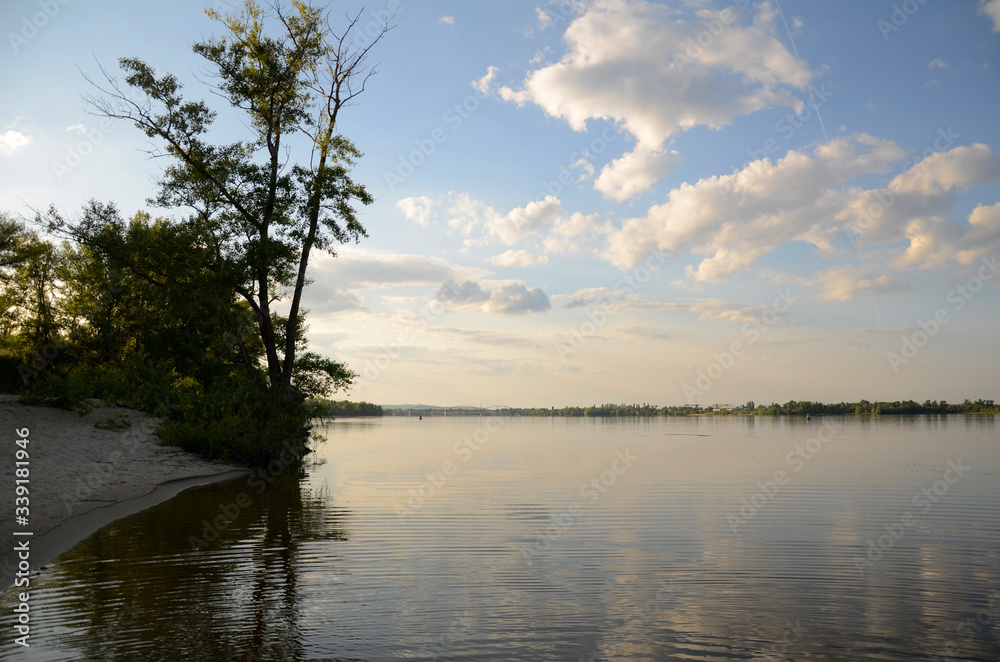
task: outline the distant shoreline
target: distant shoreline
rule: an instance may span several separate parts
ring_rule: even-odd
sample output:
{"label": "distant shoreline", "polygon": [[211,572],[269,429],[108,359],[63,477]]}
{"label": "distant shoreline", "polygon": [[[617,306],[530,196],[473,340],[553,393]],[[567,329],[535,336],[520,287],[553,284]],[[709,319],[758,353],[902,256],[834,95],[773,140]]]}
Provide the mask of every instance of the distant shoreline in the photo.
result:
{"label": "distant shoreline", "polygon": [[662,406],[646,404],[613,404],[591,405],[586,407],[538,408],[494,406],[488,407],[461,406],[445,407],[426,405],[380,405],[386,416],[469,416],[492,415],[549,417],[635,417],[678,416],[724,416],[728,415],[755,416],[878,415],[1000,414],[1000,407],[992,400],[979,399],[975,401],[966,400],[960,404],[928,400],[921,404],[911,400],[886,402],[861,400],[857,402],[824,403],[809,401],[790,401],[784,404],[757,405],[752,401],[739,405],[696,405]]}

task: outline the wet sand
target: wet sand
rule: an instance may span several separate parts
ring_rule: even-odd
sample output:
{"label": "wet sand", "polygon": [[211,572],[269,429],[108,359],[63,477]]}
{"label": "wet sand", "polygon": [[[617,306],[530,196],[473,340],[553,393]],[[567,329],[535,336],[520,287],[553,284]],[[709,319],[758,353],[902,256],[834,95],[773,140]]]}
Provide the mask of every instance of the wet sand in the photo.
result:
{"label": "wet sand", "polygon": [[[29,539],[31,574],[108,523],[167,500],[187,488],[247,475],[246,469],[205,460],[176,448],[160,446],[154,432],[157,420],[149,414],[118,407],[98,407],[83,417],[77,412],[54,408],[19,405],[15,396],[0,396],[0,441],[3,482],[0,500],[3,542],[0,555],[0,586],[11,586],[18,563],[14,545]],[[29,510],[27,527],[15,524],[15,477],[18,431],[28,427]],[[32,536],[14,536],[13,531],[30,531]]]}

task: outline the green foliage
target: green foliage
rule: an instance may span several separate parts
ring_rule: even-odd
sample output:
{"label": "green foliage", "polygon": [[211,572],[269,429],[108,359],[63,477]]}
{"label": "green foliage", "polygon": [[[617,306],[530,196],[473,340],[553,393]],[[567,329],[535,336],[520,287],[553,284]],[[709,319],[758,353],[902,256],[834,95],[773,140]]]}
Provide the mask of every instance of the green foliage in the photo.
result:
{"label": "green foliage", "polygon": [[944,401],[936,401],[926,400],[922,405],[914,401],[871,402],[864,400],[854,403],[843,402],[833,404],[805,401],[790,401],[782,405],[775,403],[769,406],[759,405],[751,412],[758,415],[850,414],[867,415],[936,414],[974,413],[993,414],[1000,414],[1000,407],[992,400],[979,399],[974,402],[967,399],[961,404],[950,404]]}
{"label": "green foliage", "polygon": [[492,415],[513,416],[595,417],[689,416],[698,415],[775,415],[838,414],[887,415],[902,414],[1000,414],[1000,407],[992,400],[979,399],[974,402],[966,399],[962,404],[954,404],[927,400],[922,405],[912,401],[876,402],[861,401],[857,403],[845,403],[829,404],[807,401],[790,401],[786,404],[756,405],[751,401],[731,411],[723,410],[718,412],[695,405],[685,406],[664,406],[628,404],[616,404],[592,405],[588,407],[540,408],[517,408],[505,407],[482,410],[475,407],[414,409],[391,409],[388,414],[396,416],[478,415],[482,412]]}
{"label": "green foliage", "polygon": [[383,416],[384,412],[381,406],[366,402],[353,402],[345,400],[340,401],[320,400],[315,403],[317,415],[324,417],[352,417],[375,416]]}
{"label": "green foliage", "polygon": [[262,379],[256,383],[235,377],[222,380],[207,390],[193,380],[180,380],[175,385],[175,400],[169,413],[163,420],[157,432],[165,443],[224,462],[276,469],[275,473],[297,466],[306,452],[311,426],[311,417],[308,409],[266,390]]}
{"label": "green foliage", "polygon": [[[238,16],[209,15],[226,25],[225,36],[196,44],[193,49],[215,68],[218,93],[246,118],[247,139],[229,144],[212,144],[208,135],[216,115],[203,101],[184,100],[178,79],[131,57],[119,60],[125,83],[146,97],[138,102],[107,74],[106,98],[89,99],[98,114],[131,121],[162,145],[168,160],[154,204],[191,209],[190,217],[176,222],[141,212],[127,222],[114,205],[91,201],[72,223],[53,210],[37,220],[71,241],[57,247],[0,214],[0,389],[24,379],[23,400],[87,409],[96,397],[164,416],[160,432],[165,441],[217,459],[260,466],[296,464],[308,445],[312,398],[324,397],[351,384],[355,376],[344,364],[308,351],[302,295],[314,249],[334,254],[336,245],[367,236],[353,205],[373,202],[363,185],[351,181],[350,170],[361,153],[335,129],[338,111],[365,88],[351,81],[365,72],[364,58],[377,39],[354,51],[346,33],[335,35],[321,10],[296,0],[288,10],[277,3],[266,11],[250,0]],[[290,136],[307,136],[305,153],[292,157]],[[272,304],[288,298],[287,314],[277,314]]]}
{"label": "green foliage", "polygon": [[[214,91],[242,115],[249,134],[245,140],[226,144],[213,143],[208,137],[216,115],[203,101],[185,101],[178,79],[170,74],[160,74],[139,59],[124,58],[119,61],[126,83],[147,99],[143,104],[121,90],[115,78],[107,75],[108,98],[91,100],[98,114],[131,121],[151,138],[161,141],[168,160],[154,203],[166,207],[185,207],[194,210],[188,223],[198,227],[217,259],[216,273],[228,272],[233,290],[252,310],[259,330],[270,387],[295,400],[299,388],[325,388],[344,382],[350,374],[312,356],[300,361],[299,329],[304,328],[301,299],[314,249],[334,253],[336,245],[368,236],[356,215],[354,203],[369,204],[373,201],[363,185],[353,182],[349,172],[361,152],[335,129],[339,110],[364,89],[364,82],[354,83],[355,77],[367,78],[365,58],[378,36],[364,48],[353,50],[346,34],[334,35],[321,10],[296,0],[288,9],[279,2],[266,9],[249,0],[238,15],[207,14],[227,28],[223,36],[194,44],[193,51],[207,60],[216,73]],[[272,307],[274,301],[289,298],[288,314],[279,322]],[[307,137],[305,152],[292,149],[292,135]]]}

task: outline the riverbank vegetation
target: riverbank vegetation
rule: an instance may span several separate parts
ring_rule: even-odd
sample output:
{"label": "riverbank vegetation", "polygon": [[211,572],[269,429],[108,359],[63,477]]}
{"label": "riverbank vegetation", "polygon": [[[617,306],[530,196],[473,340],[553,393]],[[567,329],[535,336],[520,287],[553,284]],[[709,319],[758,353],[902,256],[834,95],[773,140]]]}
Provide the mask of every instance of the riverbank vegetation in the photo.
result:
{"label": "riverbank vegetation", "polygon": [[159,414],[162,440],[215,459],[261,467],[295,467],[308,448],[315,401],[350,385],[355,375],[346,365],[307,350],[307,311],[301,305],[313,256],[367,236],[355,208],[373,201],[364,186],[351,180],[350,170],[361,153],[337,130],[338,112],[363,90],[370,73],[364,60],[387,29],[361,41],[348,37],[357,20],[335,34],[322,10],[301,2],[264,8],[249,0],[238,16],[207,12],[224,26],[224,35],[192,46],[213,72],[211,92],[223,101],[235,124],[248,132],[241,141],[220,144],[211,140],[216,113],[205,101],[184,97],[179,79],[134,58],[119,59],[120,76],[105,72],[88,101],[91,113],[134,124],[157,145],[152,155],[166,160],[152,204],[183,216],[122,215],[113,203],[90,201],[77,216],[67,217],[54,208],[37,214],[29,223],[0,215],[0,390],[20,393],[24,401],[85,408],[96,398]]}
{"label": "riverbank vegetation", "polygon": [[373,417],[382,416],[384,412],[381,406],[366,402],[352,402],[345,400],[340,401],[320,400],[315,403],[315,411],[319,416],[326,417]]}
{"label": "riverbank vegetation", "polygon": [[793,416],[847,414],[870,415],[935,414],[1000,414],[1000,407],[992,400],[967,400],[960,404],[926,400],[922,405],[914,401],[872,402],[865,400],[832,404],[808,401],[790,401],[784,404],[758,405],[751,401],[741,406],[658,406],[646,404],[608,404],[579,407],[548,408],[476,407],[400,407],[386,408],[387,414],[395,416],[477,416],[576,417],[599,418],[616,417],[687,416],[727,416],[731,415],[754,416]]}

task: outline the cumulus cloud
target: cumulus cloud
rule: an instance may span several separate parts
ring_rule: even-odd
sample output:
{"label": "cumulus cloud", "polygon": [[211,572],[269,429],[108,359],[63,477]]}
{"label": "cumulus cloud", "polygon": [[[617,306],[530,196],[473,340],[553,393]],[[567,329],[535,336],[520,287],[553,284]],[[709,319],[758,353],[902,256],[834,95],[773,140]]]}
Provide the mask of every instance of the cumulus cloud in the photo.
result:
{"label": "cumulus cloud", "polygon": [[501,285],[493,289],[484,288],[480,283],[473,281],[457,282],[449,279],[438,291],[437,298],[454,307],[475,307],[489,314],[504,315],[520,315],[550,310],[551,306],[548,296],[539,288],[530,289],[519,283],[510,283]]}
{"label": "cumulus cloud", "polygon": [[[603,257],[622,269],[635,267],[652,248],[702,255],[698,264],[686,267],[688,278],[697,282],[726,281],[781,245],[798,240],[831,254],[850,229],[860,246],[909,241],[909,247],[896,256],[896,266],[931,266],[951,256],[959,260],[979,242],[981,251],[997,245],[992,211],[979,211],[974,225],[949,221],[958,193],[973,186],[1000,181],[1000,162],[987,145],[962,146],[929,155],[892,178],[885,188],[847,187],[850,182],[870,175],[885,175],[906,158],[906,152],[891,142],[862,134],[823,142],[806,151],[790,151],[780,160],[760,159],[731,174],[706,178],[671,190],[664,203],[652,206],[644,217],[627,219],[609,231]],[[927,252],[930,246],[938,247],[933,254]]]}
{"label": "cumulus cloud", "polygon": [[561,246],[563,250],[573,250],[575,245],[569,238],[575,234],[595,230],[597,216],[575,213],[564,217],[562,203],[556,196],[550,195],[503,213],[466,193],[451,192],[435,200],[426,196],[415,198],[407,198],[397,203],[397,208],[409,219],[427,226],[439,218],[444,218],[449,228],[468,238],[465,243],[468,247],[499,243],[512,246],[533,235],[542,235],[547,228],[552,228],[557,237],[550,247],[554,250]]}
{"label": "cumulus cloud", "polygon": [[444,16],[439,19],[440,23],[453,26],[455,23],[455,18],[452,16]]}
{"label": "cumulus cloud", "polygon": [[553,225],[551,230],[543,241],[543,246],[546,252],[552,254],[572,252],[579,252],[582,248],[582,244],[591,236],[596,233],[600,233],[606,230],[599,222],[599,215],[595,214],[586,215],[578,212],[567,215],[561,216]]}
{"label": "cumulus cloud", "polygon": [[539,22],[539,28],[544,30],[552,24],[552,19],[544,9],[540,7],[536,7],[535,11]]}
{"label": "cumulus cloud", "polygon": [[499,68],[495,66],[490,66],[487,68],[487,72],[483,77],[472,82],[472,86],[478,91],[484,95],[489,93],[490,85],[494,81],[499,70]]}
{"label": "cumulus cloud", "polygon": [[324,253],[317,255],[310,265],[314,271],[311,275],[318,288],[327,282],[340,289],[350,291],[373,289],[392,286],[436,286],[445,281],[455,279],[472,279],[482,277],[486,273],[481,269],[465,267],[437,257],[404,254],[381,251],[372,251],[349,246],[338,248],[338,256],[334,258]]}
{"label": "cumulus cloud", "polygon": [[554,196],[548,195],[543,200],[530,202],[523,207],[515,208],[505,215],[491,219],[486,225],[487,232],[507,245],[513,245],[526,235],[534,232],[546,225],[554,223],[560,216],[562,212],[562,202]]}
{"label": "cumulus cloud", "polygon": [[829,268],[819,274],[807,284],[819,290],[820,298],[827,301],[846,301],[862,295],[878,296],[903,294],[909,290],[908,284],[899,278],[865,266],[846,265]]}
{"label": "cumulus cloud", "polygon": [[979,13],[985,15],[990,18],[993,24],[993,32],[1000,32],[1000,0],[980,0]]}
{"label": "cumulus cloud", "polygon": [[349,291],[330,287],[325,283],[316,283],[309,290],[310,310],[313,314],[318,315],[329,313],[349,311],[360,311],[369,312],[369,310],[355,294]]}
{"label": "cumulus cloud", "polygon": [[982,144],[974,144],[970,146],[960,146],[945,152],[938,152],[930,155],[918,164],[897,176],[889,184],[888,189],[897,194],[913,193],[926,198],[934,198],[960,190],[964,190],[973,185],[993,180],[1000,174],[1000,164],[989,146]]}
{"label": "cumulus cloud", "polygon": [[438,300],[447,301],[457,306],[464,306],[470,304],[477,304],[489,300],[490,296],[489,292],[483,289],[480,283],[473,281],[465,281],[458,283],[453,281],[449,281],[442,286],[437,295]]}
{"label": "cumulus cloud", "polygon": [[[563,119],[575,130],[584,130],[589,120],[601,119],[617,123],[637,139],[637,150],[647,154],[618,165],[617,170],[647,164],[651,170],[641,178],[655,181],[657,173],[669,172],[664,158],[650,159],[649,154],[661,151],[666,140],[678,132],[701,126],[717,129],[731,123],[736,117],[774,106],[787,106],[799,111],[803,105],[796,93],[807,90],[814,73],[782,44],[776,32],[774,8],[764,1],[748,25],[733,7],[720,10],[701,8],[692,12],[644,0],[597,0],[569,25],[563,37],[568,49],[559,61],[529,72],[520,88],[500,87],[500,97],[521,106],[532,102],[551,116]],[[615,185],[614,166],[600,189],[617,200],[643,192],[642,185],[625,189]]]}
{"label": "cumulus cloud", "polygon": [[520,284],[508,284],[500,287],[493,291],[486,305],[486,312],[493,314],[508,315],[518,315],[549,310],[551,305],[547,296],[540,288],[529,289]]}
{"label": "cumulus cloud", "polygon": [[897,267],[919,266],[925,268],[935,267],[952,260],[966,265],[995,252],[1000,244],[1000,202],[991,206],[978,205],[968,216],[968,227],[963,227],[942,219],[915,219],[907,224],[905,231],[909,244],[905,251],[893,262]]}
{"label": "cumulus cloud", "polygon": [[594,183],[594,188],[602,193],[606,198],[619,202],[625,201],[647,191],[659,180],[673,172],[674,166],[679,160],[679,153],[675,151],[639,148],[622,156],[603,167],[601,174]]}
{"label": "cumulus cloud", "polygon": [[483,202],[475,199],[466,193],[449,193],[445,200],[436,202],[436,206],[447,206],[444,211],[447,217],[447,223],[450,228],[468,236],[475,230],[483,227],[486,223],[495,219],[500,215],[495,209]]}
{"label": "cumulus cloud", "polygon": [[524,250],[509,250],[501,254],[493,257],[488,260],[489,265],[503,268],[520,267],[526,267],[545,264],[549,261],[547,256],[536,256],[531,254]]}
{"label": "cumulus cloud", "polygon": [[396,207],[405,218],[423,227],[427,227],[431,224],[434,217],[434,201],[427,196],[405,198],[398,201]]}
{"label": "cumulus cloud", "polygon": [[21,151],[32,142],[33,137],[13,129],[10,129],[5,132],[0,134],[0,153],[7,155],[14,155]]}

